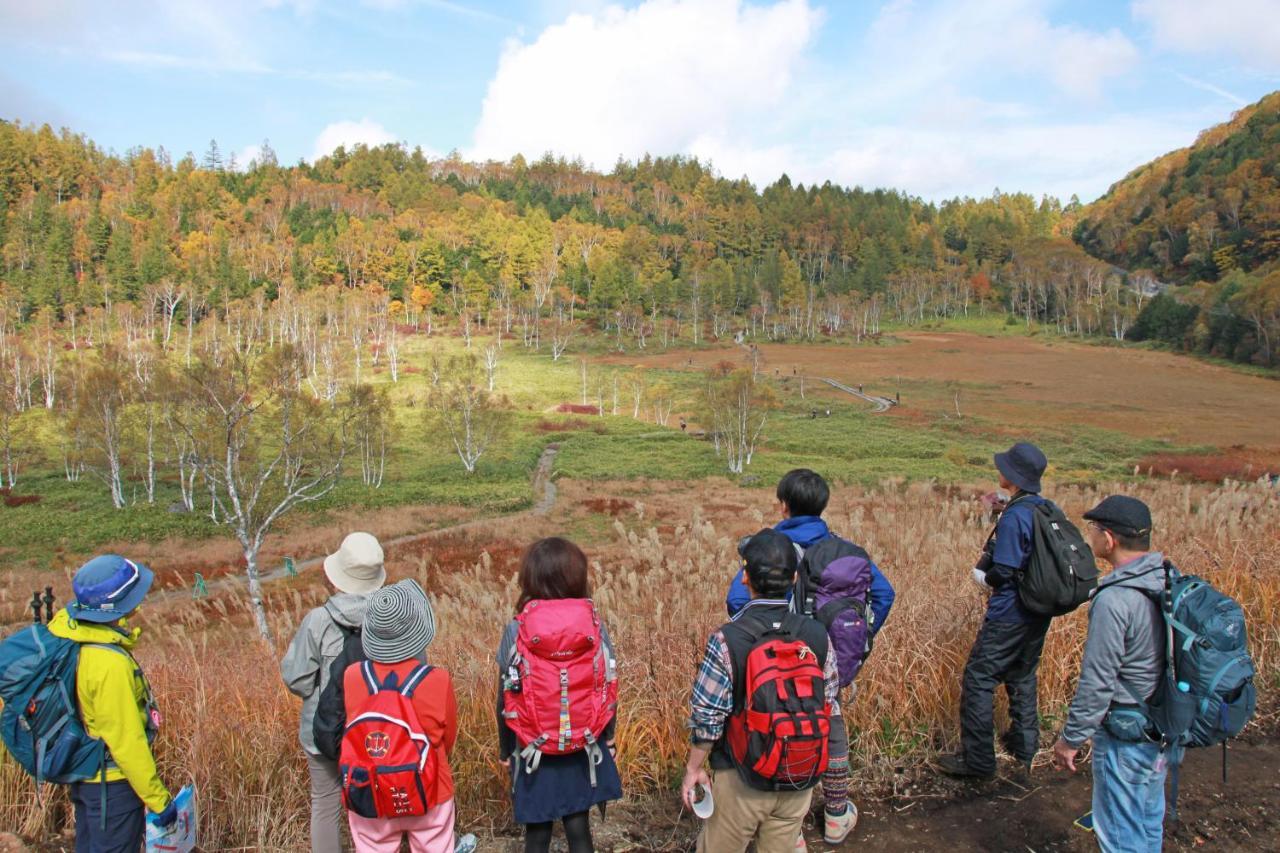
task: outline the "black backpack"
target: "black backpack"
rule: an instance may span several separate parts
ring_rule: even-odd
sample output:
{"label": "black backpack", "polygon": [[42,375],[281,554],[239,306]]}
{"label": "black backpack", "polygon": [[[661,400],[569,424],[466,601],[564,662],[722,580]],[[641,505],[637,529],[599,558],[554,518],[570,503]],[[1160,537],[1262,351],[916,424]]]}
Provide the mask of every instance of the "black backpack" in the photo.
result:
{"label": "black backpack", "polygon": [[330,665],[329,678],[319,698],[313,722],[313,736],[316,747],[324,756],[333,761],[337,761],[346,724],[344,685],[345,670],[353,663],[363,662],[366,658],[362,647],[361,628],[350,627],[335,623],[343,634],[344,642],[342,650]]}
{"label": "black backpack", "polygon": [[1028,610],[1042,616],[1060,616],[1069,613],[1088,601],[1097,585],[1099,574],[1092,551],[1080,533],[1055,503],[1047,500],[1032,506],[1033,530],[1032,551],[1027,566],[1017,577],[1018,594],[1022,604]]}

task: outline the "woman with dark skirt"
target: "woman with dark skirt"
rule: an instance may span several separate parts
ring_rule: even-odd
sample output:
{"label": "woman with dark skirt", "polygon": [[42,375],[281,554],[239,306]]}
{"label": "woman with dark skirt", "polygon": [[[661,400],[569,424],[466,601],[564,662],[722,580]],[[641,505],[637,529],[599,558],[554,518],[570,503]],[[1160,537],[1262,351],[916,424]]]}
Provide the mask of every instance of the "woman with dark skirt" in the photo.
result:
{"label": "woman with dark skirt", "polygon": [[558,536],[537,541],[525,553],[519,571],[520,596],[516,616],[504,628],[497,655],[499,671],[497,714],[500,759],[511,775],[514,819],[525,826],[525,853],[548,852],[556,820],[563,823],[570,853],[590,853],[594,850],[589,823],[590,808],[621,798],[621,782],[615,760],[614,733],[617,695],[616,658],[610,638],[590,599],[587,558],[578,546]]}

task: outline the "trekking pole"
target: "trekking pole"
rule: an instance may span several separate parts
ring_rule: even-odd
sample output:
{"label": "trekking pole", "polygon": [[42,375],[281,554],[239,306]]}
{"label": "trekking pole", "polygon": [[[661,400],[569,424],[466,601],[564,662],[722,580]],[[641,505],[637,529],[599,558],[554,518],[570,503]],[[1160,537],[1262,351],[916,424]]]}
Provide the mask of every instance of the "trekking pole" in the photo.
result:
{"label": "trekking pole", "polygon": [[41,610],[41,600],[39,590],[33,592],[33,596],[30,606],[33,612],[33,624],[41,624],[40,612]]}
{"label": "trekking pole", "polygon": [[43,598],[45,613],[45,622],[51,623],[53,616],[52,606],[55,599],[51,586],[46,586]]}

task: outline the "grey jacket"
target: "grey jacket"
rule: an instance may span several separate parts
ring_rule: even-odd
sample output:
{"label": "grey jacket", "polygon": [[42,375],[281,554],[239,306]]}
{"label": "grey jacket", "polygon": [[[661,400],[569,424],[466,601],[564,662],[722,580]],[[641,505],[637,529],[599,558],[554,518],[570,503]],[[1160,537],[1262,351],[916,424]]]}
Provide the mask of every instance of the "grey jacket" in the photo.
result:
{"label": "grey jacket", "polygon": [[299,739],[307,753],[316,756],[321,755],[314,742],[313,721],[320,694],[327,683],[332,662],[341,652],[345,638],[342,628],[360,628],[367,604],[367,597],[340,592],[333,594],[325,604],[310,611],[303,619],[281,662],[281,672],[284,683],[291,692],[303,699],[300,718]]}
{"label": "grey jacket", "polygon": [[1163,554],[1150,552],[1114,570],[1102,578],[1090,604],[1088,630],[1079,682],[1062,735],[1064,742],[1077,747],[1093,736],[1113,706],[1137,704],[1124,685],[1146,700],[1154,693],[1164,668],[1165,634],[1162,618],[1156,605],[1142,590],[1160,591],[1164,588]]}

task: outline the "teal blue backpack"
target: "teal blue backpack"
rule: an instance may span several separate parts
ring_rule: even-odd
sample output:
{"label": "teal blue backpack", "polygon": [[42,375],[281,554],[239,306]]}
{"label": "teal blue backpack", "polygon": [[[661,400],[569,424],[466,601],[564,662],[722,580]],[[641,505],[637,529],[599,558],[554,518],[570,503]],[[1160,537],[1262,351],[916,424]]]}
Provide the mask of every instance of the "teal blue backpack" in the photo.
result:
{"label": "teal blue backpack", "polygon": [[[53,636],[43,624],[35,623],[18,631],[0,643],[0,699],[5,704],[0,712],[0,734],[9,753],[36,781],[66,784],[104,778],[108,759],[104,743],[88,735],[81,720],[76,699],[76,675],[81,643]],[[99,645],[127,655],[125,650],[113,645]]]}
{"label": "teal blue backpack", "polygon": [[1182,575],[1167,559],[1162,566],[1166,581],[1162,593],[1146,592],[1162,615],[1166,638],[1166,664],[1153,696],[1145,701],[1122,682],[1164,747],[1170,749],[1172,766],[1171,817],[1176,820],[1177,774],[1183,748],[1223,745],[1223,778],[1226,782],[1226,741],[1240,733],[1256,711],[1255,668],[1248,649],[1244,612],[1238,603],[1195,575]]}

